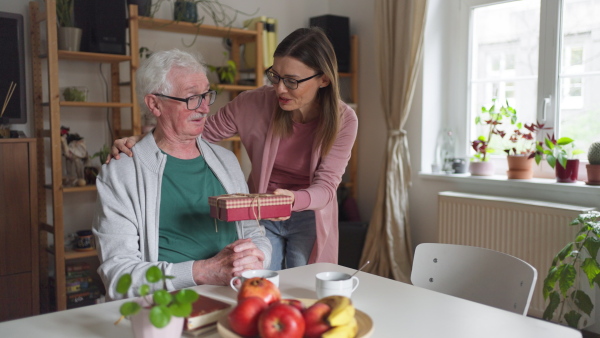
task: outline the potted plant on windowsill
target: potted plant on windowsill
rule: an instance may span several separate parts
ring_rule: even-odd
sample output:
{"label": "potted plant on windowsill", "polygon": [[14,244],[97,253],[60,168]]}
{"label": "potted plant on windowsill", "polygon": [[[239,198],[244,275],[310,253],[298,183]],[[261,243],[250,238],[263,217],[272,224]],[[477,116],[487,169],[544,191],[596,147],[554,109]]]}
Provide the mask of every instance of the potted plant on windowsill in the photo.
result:
{"label": "potted plant on windowsill", "polygon": [[[166,290],[166,280],[175,277],[163,275],[162,270],[155,266],[151,266],[147,271],[145,275],[146,280],[150,283],[162,283],[162,288],[150,295],[150,286],[144,283],[138,290],[141,298],[123,303],[120,308],[121,318],[114,324],[116,325],[125,317],[129,317],[132,323],[132,329],[136,338],[162,337],[166,338],[171,337],[180,337],[183,330],[183,319],[192,313],[192,304],[200,297],[194,290],[184,289],[179,291],[174,294]],[[118,279],[116,290],[119,294],[127,295],[132,283],[132,278],[130,274],[125,274]]]}
{"label": "potted plant on windowsill", "polygon": [[586,184],[591,185],[600,185],[600,142],[595,142],[590,145],[587,156],[588,156],[588,162],[589,162],[586,166],[587,173],[588,179]]}
{"label": "potted plant on windowsill", "polygon": [[[512,133],[508,138],[508,147],[503,150],[507,153],[508,170],[507,173],[507,179],[531,179],[533,176],[533,170],[532,166],[535,156],[536,144],[535,135],[537,131],[544,129],[544,124],[537,123],[525,124],[518,122],[513,124],[515,128]],[[504,131],[500,134],[504,139]]]}
{"label": "potted plant on windowsill", "polygon": [[56,0],[56,11],[58,27],[58,47],[60,50],[75,51],[79,51],[82,33],[82,30],[74,26],[73,9],[73,0]]}
{"label": "potted plant on windowsill", "polygon": [[490,145],[493,135],[500,135],[501,131],[497,127],[502,124],[503,117],[511,118],[512,123],[516,123],[516,112],[507,102],[507,106],[496,107],[496,99],[492,99],[493,104],[489,109],[484,106],[481,107],[481,110],[475,119],[475,125],[483,125],[487,127],[487,131],[471,143],[472,147],[476,154],[471,158],[471,162],[469,168],[471,175],[478,176],[490,176],[494,174],[494,170],[493,163],[488,161],[490,153],[496,152]]}
{"label": "potted plant on windowsill", "polygon": [[580,329],[592,324],[591,314],[594,307],[594,303],[588,292],[600,284],[600,264],[597,259],[600,246],[600,211],[591,211],[580,215],[569,224],[580,228],[573,241],[568,243],[564,248],[557,253],[553,260],[547,276],[543,283],[543,296],[548,303],[543,315],[543,319],[552,320]]}
{"label": "potted plant on windowsill", "polygon": [[542,157],[545,156],[547,162],[555,171],[556,178],[558,183],[575,183],[578,177],[579,161],[575,156],[584,152],[582,150],[574,148],[574,140],[568,137],[562,137],[556,140],[554,134],[550,137],[546,137],[543,142],[541,140],[536,146],[535,160],[538,165],[541,161]]}

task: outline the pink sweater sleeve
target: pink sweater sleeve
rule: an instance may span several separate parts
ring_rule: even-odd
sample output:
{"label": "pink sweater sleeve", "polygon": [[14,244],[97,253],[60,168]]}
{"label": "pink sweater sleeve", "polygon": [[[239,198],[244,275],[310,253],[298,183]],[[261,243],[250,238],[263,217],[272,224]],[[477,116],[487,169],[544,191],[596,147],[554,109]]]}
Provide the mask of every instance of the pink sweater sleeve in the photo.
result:
{"label": "pink sweater sleeve", "polygon": [[[335,141],[328,155],[322,158],[314,174],[314,178],[310,187],[295,192],[295,197],[300,200],[294,204],[292,211],[313,210],[318,210],[324,208],[336,198],[336,191],[351,155],[351,150],[357,135],[358,121],[355,113],[350,107],[346,107],[342,114],[341,128]],[[308,194],[308,206],[303,206],[306,202],[306,194]]]}

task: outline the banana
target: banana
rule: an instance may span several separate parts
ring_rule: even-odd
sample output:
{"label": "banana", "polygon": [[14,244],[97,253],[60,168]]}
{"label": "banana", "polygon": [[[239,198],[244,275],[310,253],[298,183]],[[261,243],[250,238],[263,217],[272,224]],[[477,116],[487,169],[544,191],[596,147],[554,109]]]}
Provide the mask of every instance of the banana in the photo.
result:
{"label": "banana", "polygon": [[354,318],[355,313],[355,309],[351,302],[350,298],[342,296],[329,296],[321,299],[316,302],[327,304],[326,305],[330,305],[331,311],[327,319],[329,325],[333,327],[342,326],[350,323]]}
{"label": "banana", "polygon": [[355,338],[358,331],[358,325],[356,319],[352,317],[352,320],[347,324],[334,327],[322,334],[321,338]]}

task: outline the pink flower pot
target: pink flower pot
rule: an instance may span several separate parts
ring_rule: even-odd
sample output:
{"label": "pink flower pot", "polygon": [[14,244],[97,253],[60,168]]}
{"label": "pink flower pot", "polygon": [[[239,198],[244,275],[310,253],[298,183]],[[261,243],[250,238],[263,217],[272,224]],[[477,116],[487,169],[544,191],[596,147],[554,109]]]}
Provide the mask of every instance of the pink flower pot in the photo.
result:
{"label": "pink flower pot", "polygon": [[474,176],[490,176],[494,175],[494,166],[492,162],[471,162],[469,166],[469,172]]}
{"label": "pink flower pot", "polygon": [[585,184],[592,185],[600,185],[600,165],[596,164],[587,164],[586,166],[588,178],[588,180]]}
{"label": "pink flower pot", "polygon": [[556,162],[555,171],[556,178],[558,183],[575,183],[578,177],[579,161],[577,158],[572,160],[567,160],[566,168],[563,168],[561,164],[558,161]]}

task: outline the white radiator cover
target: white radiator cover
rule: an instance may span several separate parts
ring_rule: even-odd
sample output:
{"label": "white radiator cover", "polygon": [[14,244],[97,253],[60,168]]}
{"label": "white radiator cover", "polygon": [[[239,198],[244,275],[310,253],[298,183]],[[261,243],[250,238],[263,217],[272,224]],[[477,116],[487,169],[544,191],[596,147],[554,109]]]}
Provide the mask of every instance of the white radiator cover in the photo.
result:
{"label": "white radiator cover", "polygon": [[438,197],[438,237],[440,243],[456,244],[482,247],[510,254],[527,262],[537,269],[538,277],[528,314],[541,318],[546,305],[542,294],[543,283],[553,258],[557,252],[573,239],[579,228],[575,226],[568,226],[579,214],[596,208],[513,198],[489,196],[454,192],[439,192]]}

